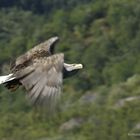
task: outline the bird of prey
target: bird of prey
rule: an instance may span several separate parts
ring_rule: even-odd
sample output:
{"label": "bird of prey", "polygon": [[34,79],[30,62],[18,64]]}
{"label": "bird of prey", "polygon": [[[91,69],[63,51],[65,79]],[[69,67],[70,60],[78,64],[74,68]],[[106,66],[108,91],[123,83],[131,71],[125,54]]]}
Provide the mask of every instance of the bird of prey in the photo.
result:
{"label": "bird of prey", "polygon": [[27,91],[27,95],[29,99],[29,101],[33,104],[40,104],[42,105],[53,104],[59,96],[60,95],[63,82],[63,78],[69,77],[70,76],[76,73],[78,70],[83,68],[83,64],[68,64],[64,62],[64,55],[65,54],[61,53],[54,54],[54,49],[56,42],[60,39],[57,37],[52,37],[46,41],[36,46],[17,58],[14,63],[11,67],[11,74],[4,76],[0,76],[0,84],[4,84],[5,86],[6,87],[12,91],[16,90],[19,86],[23,86]]}

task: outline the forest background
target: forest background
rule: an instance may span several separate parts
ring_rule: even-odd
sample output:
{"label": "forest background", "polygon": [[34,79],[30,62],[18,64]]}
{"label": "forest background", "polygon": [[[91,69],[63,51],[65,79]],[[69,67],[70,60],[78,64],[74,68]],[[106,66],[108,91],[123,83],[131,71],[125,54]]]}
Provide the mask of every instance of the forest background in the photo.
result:
{"label": "forest background", "polygon": [[73,77],[64,81],[64,87],[61,104],[61,108],[52,118],[43,116],[27,103],[24,90],[20,89],[13,93],[10,92],[2,86],[0,88],[0,139],[3,140],[137,140],[140,135],[140,80],[140,4],[139,0],[108,0],[106,1],[100,0],[18,0],[0,0],[0,73],[1,75],[9,73],[9,66],[12,62],[17,57],[39,43],[44,41],[50,37],[55,36],[59,36],[60,40],[56,48],[56,52],[65,52],[65,61],[69,63],[81,63],[85,66],[83,70]]}

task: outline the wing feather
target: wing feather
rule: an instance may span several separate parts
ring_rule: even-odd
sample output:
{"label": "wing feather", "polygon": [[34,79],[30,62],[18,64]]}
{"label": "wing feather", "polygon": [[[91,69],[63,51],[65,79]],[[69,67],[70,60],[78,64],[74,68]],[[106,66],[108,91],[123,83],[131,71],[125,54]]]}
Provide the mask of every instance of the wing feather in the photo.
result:
{"label": "wing feather", "polygon": [[38,104],[45,105],[53,107],[56,102],[58,96],[59,99],[63,80],[63,68],[64,60],[64,56],[61,52],[61,54],[57,54],[47,57],[38,59],[34,61],[34,63],[30,66],[22,70],[21,69],[22,75],[19,71],[17,74],[21,79],[20,81],[25,88],[28,92],[28,97],[30,100],[32,104]]}
{"label": "wing feather", "polygon": [[15,61],[11,66],[11,70],[14,72],[18,70],[16,69],[21,69],[18,67],[24,67],[25,64],[25,67],[29,65],[31,60],[35,58],[36,57],[51,56],[49,55],[53,54],[54,51],[54,47],[56,43],[59,39],[57,36],[56,37],[52,37],[44,42],[37,45],[33,48],[29,50],[24,54],[18,57]]}

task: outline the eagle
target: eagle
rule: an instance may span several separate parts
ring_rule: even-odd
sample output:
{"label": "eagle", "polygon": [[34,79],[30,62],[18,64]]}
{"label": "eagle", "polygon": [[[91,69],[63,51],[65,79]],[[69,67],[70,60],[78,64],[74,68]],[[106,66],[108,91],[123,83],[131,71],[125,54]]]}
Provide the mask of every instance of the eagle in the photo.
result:
{"label": "eagle", "polygon": [[7,88],[11,91],[14,91],[20,86],[24,87],[27,92],[27,96],[31,104],[35,104],[36,105],[40,104],[43,105],[47,105],[54,104],[61,93],[63,83],[63,79],[71,76],[78,72],[79,70],[83,68],[83,64],[68,64],[64,62],[64,54],[62,53],[54,53],[55,44],[58,42],[59,38],[56,36],[57,37],[52,37],[44,42],[38,45],[37,45],[28,51],[24,54],[18,57],[15,61],[11,66],[10,70],[12,70],[10,74],[4,76],[0,76],[0,84],[4,84],[6,88]]}

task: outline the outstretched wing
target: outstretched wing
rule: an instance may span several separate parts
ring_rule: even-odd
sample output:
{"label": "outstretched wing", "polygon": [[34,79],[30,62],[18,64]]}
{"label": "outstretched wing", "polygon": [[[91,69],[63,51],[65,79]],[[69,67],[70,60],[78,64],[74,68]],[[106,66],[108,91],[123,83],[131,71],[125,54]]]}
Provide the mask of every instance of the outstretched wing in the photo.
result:
{"label": "outstretched wing", "polygon": [[53,107],[55,104],[57,98],[59,97],[61,90],[63,79],[63,72],[64,56],[61,52],[60,54],[56,54],[45,58],[35,59],[32,66],[30,66],[16,73],[15,76],[20,79],[21,84],[23,85],[28,92],[28,96],[32,104],[40,104],[47,105],[51,107]]}
{"label": "outstretched wing", "polygon": [[31,49],[26,53],[18,57],[14,63],[12,64],[11,69],[11,70],[15,71],[15,69],[18,69],[28,65],[32,59],[47,56],[45,57],[52,55],[54,51],[54,47],[56,43],[59,39],[58,37],[53,37],[51,38],[40,44],[39,44],[33,48]]}

